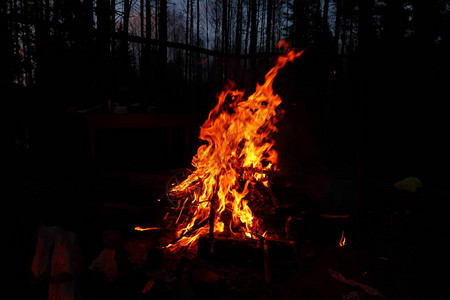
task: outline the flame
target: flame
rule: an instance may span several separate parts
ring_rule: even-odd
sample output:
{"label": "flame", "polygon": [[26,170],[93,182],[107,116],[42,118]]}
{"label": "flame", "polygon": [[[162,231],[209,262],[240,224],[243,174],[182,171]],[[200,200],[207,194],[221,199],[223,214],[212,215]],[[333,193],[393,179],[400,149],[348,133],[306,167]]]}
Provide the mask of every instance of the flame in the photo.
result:
{"label": "flame", "polygon": [[[270,188],[267,172],[277,170],[278,154],[273,148],[274,142],[271,138],[271,133],[278,131],[275,125],[280,116],[278,107],[283,100],[274,93],[272,86],[278,71],[303,53],[303,51],[297,52],[291,49],[283,55],[279,56],[275,64],[265,76],[265,82],[261,85],[257,84],[255,92],[245,100],[244,91],[237,90],[231,81],[218,96],[218,103],[210,112],[207,119],[201,127],[199,138],[206,142],[198,148],[197,153],[193,158],[192,163],[194,170],[185,180],[172,188],[171,193],[184,200],[183,207],[189,206],[189,210],[185,210],[186,217],[180,219],[181,211],[178,217],[177,241],[166,246],[174,250],[181,247],[190,246],[201,236],[210,232],[210,226],[214,223],[213,231],[216,235],[225,232],[237,238],[256,238],[266,235],[262,227],[262,221],[253,214],[251,207],[252,202],[261,201],[257,188]],[[209,219],[211,215],[213,222]]]}
{"label": "flame", "polygon": [[342,232],[340,240],[338,244],[339,247],[345,246],[346,240],[344,233],[344,230],[342,230]]}
{"label": "flame", "polygon": [[138,226],[134,228],[137,231],[144,231],[153,230],[164,229],[161,227],[149,227],[143,228],[139,226]]}

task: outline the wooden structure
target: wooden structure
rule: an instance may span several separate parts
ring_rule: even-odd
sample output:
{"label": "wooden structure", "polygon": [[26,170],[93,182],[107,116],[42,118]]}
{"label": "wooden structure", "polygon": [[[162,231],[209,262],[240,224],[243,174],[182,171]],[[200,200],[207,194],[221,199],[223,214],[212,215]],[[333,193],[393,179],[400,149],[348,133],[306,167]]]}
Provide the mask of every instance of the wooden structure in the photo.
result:
{"label": "wooden structure", "polygon": [[95,162],[98,154],[97,143],[98,132],[102,130],[121,129],[137,129],[160,128],[165,129],[165,146],[168,152],[167,157],[169,161],[173,161],[175,153],[174,132],[175,129],[181,129],[183,137],[183,160],[190,161],[192,157],[192,153],[193,139],[192,134],[198,126],[198,116],[190,114],[114,114],[103,114],[89,114],[79,116],[84,119],[88,143],[88,150],[90,158]]}

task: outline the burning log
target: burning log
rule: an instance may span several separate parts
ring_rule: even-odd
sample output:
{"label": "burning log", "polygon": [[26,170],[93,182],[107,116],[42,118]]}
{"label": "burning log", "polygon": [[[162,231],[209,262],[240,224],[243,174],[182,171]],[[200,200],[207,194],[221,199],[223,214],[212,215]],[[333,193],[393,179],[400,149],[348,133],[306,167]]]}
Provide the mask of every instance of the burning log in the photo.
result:
{"label": "burning log", "polygon": [[190,230],[186,231],[183,233],[178,237],[167,245],[166,246],[166,247],[170,247],[173,245],[174,245],[184,238],[187,237],[191,236],[193,234],[198,230],[204,226],[209,222],[209,219],[206,219],[192,227]]}

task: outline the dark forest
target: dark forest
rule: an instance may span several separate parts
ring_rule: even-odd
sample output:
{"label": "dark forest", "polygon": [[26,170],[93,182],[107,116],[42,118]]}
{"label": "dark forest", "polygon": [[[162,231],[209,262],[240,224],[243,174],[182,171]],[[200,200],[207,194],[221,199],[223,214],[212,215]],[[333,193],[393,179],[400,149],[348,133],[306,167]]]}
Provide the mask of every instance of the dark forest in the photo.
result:
{"label": "dark forest", "polygon": [[[249,96],[277,58],[289,49],[304,50],[303,55],[279,72],[273,89],[284,99],[279,109],[284,112],[274,138],[282,174],[274,178],[273,191],[278,198],[301,199],[289,213],[290,221],[297,208],[303,213],[350,215],[347,226],[354,242],[353,251],[383,249],[400,259],[388,269],[397,275],[391,285],[375,279],[368,283],[381,284],[390,299],[441,299],[442,294],[436,290],[437,276],[429,265],[440,264],[440,256],[424,246],[414,246],[413,239],[430,239],[433,249],[439,248],[446,201],[450,200],[448,88],[450,81],[450,0],[32,0],[1,0],[0,5],[0,86],[6,124],[6,176],[12,197],[7,197],[9,250],[15,265],[9,274],[16,287],[29,299],[61,299],[47,289],[52,283],[52,277],[33,277],[30,267],[35,257],[40,228],[54,226],[76,233],[82,245],[87,266],[102,249],[122,249],[130,227],[138,221],[157,222],[167,207],[160,203],[172,175],[188,168],[201,142],[198,138],[200,127],[217,101],[216,96],[231,80]],[[169,281],[152,289],[155,294],[133,294],[124,282],[139,275],[120,275],[113,284],[92,275],[86,268],[76,272],[84,283],[77,299],[180,299],[177,288],[169,298],[159,297],[169,291]],[[275,299],[374,299],[378,296],[352,298],[340,290],[335,294],[307,284],[291,295],[275,297],[284,287],[274,282],[269,293]],[[420,178],[420,185],[406,192],[394,185],[403,179]],[[208,289],[225,293],[209,299],[232,299],[223,285],[209,283]],[[114,246],[105,246],[105,232],[113,232]],[[307,233],[316,237],[326,231],[328,224]],[[301,258],[302,280],[310,275],[303,272],[309,258]],[[382,235],[384,246],[366,246]],[[307,239],[302,236],[296,242],[303,248]],[[130,272],[129,260],[120,266]],[[204,294],[191,291],[193,300]],[[319,249],[324,244],[313,239]],[[258,294],[255,299],[271,299]],[[190,260],[188,269],[192,271],[194,263]],[[425,256],[433,262],[424,263]]]}

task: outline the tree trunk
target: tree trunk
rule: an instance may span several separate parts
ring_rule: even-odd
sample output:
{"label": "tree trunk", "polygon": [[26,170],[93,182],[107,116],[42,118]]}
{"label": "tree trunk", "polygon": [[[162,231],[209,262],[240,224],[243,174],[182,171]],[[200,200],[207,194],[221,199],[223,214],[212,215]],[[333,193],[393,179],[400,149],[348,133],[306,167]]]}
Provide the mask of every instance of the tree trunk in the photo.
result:
{"label": "tree trunk", "polygon": [[155,2],[155,6],[154,23],[155,24],[154,33],[155,37],[154,35],[155,40],[157,40],[159,39],[158,35],[159,31],[158,29],[159,25],[159,20],[158,22],[159,14],[157,13],[159,10],[159,1],[157,0]]}
{"label": "tree trunk", "polygon": [[250,1],[248,1],[247,6],[246,25],[245,39],[244,46],[245,47],[244,52],[245,54],[249,54],[249,43],[250,27],[251,21],[250,23],[251,17],[251,12]]}
{"label": "tree trunk", "polygon": [[[185,44],[188,45],[189,43],[189,30],[190,20],[189,22],[190,14],[190,6],[191,8],[190,1],[192,1],[193,0],[187,0],[186,3],[186,13],[185,32]],[[185,74],[186,78],[189,78],[189,52],[186,48],[185,55]]]}
{"label": "tree trunk", "polygon": [[[276,26],[275,25],[277,24],[277,20],[276,16],[278,16],[277,11],[277,5],[275,0],[274,3],[272,11],[272,33],[271,37],[272,41],[272,50],[274,45],[276,46],[277,42],[275,39]],[[278,15],[281,17],[281,14]],[[278,35],[281,36],[281,34]]]}
{"label": "tree trunk", "polygon": [[49,22],[44,21],[38,23],[35,28],[36,32],[36,82],[43,87],[49,84],[50,80],[51,74],[49,66],[51,65],[51,54],[52,50],[50,44],[50,31]]}
{"label": "tree trunk", "polygon": [[[26,76],[25,79],[25,83],[27,86],[31,86],[33,84],[34,78],[33,79],[32,58],[31,43],[32,37],[31,28],[30,24],[23,24],[24,27],[23,32],[24,30],[23,40],[25,47],[23,47],[24,53],[24,72]],[[25,2],[22,2],[22,10],[26,13],[30,12],[29,11],[28,4],[25,0]]]}
{"label": "tree trunk", "polygon": [[111,25],[110,4],[110,0],[97,0],[97,27],[96,48],[96,52],[97,62],[98,62],[96,75],[98,84],[100,91],[103,95],[101,95],[105,98],[100,100],[106,101],[108,96],[107,91],[109,81],[110,71],[110,67],[109,63],[110,57],[110,33]]}
{"label": "tree trunk", "polygon": [[[199,47],[200,47],[200,5],[199,0],[197,0],[196,3],[196,10],[197,8],[196,17],[196,46]],[[201,80],[200,73],[200,64],[197,62],[200,62],[200,54],[198,51],[196,54],[196,60],[197,64],[196,71],[196,81],[198,84]]]}
{"label": "tree trunk", "polygon": [[227,8],[228,8],[227,18],[227,22],[228,28],[227,26],[228,42],[227,41],[228,46],[227,53],[231,53],[232,44],[231,42],[232,38],[231,34],[232,30],[233,18],[233,0],[228,0]]}
{"label": "tree trunk", "polygon": [[60,17],[62,6],[61,0],[54,0],[53,3],[53,22],[59,22],[60,18]]}
{"label": "tree trunk", "polygon": [[197,14],[196,19],[196,46],[199,47],[200,45],[200,7],[199,0],[197,0],[196,3]]}
{"label": "tree trunk", "polygon": [[45,5],[44,12],[44,20],[49,21],[50,21],[50,0],[45,0],[45,2],[44,7]]}
{"label": "tree trunk", "polygon": [[[144,20],[145,12],[145,5],[144,0],[140,0],[140,6],[139,4],[140,10],[139,14],[140,28],[140,37],[143,38],[144,38],[145,34],[144,30],[145,30]],[[139,51],[139,57],[140,67],[142,64],[143,58],[145,50],[145,46],[144,44],[140,44]]]}
{"label": "tree trunk", "polygon": [[214,12],[215,18],[213,19],[215,19],[214,42],[214,49],[218,51],[219,49],[220,51],[220,38],[219,40],[220,33],[219,35],[220,29],[220,23],[218,1],[220,0],[215,0]]}
{"label": "tree trunk", "polygon": [[369,50],[372,39],[372,22],[373,24],[372,18],[373,14],[372,10],[373,6],[373,0],[370,1],[366,0],[360,0],[358,4],[359,13],[358,18],[359,22],[358,23],[358,51],[359,51],[365,54]]}
{"label": "tree trunk", "polygon": [[238,0],[237,5],[237,13],[235,39],[235,54],[238,55],[241,53],[242,33],[242,0]]}
{"label": "tree trunk", "polygon": [[388,45],[393,46],[398,43],[403,39],[404,35],[404,28],[402,28],[405,24],[404,15],[405,17],[402,1],[398,0],[394,0],[386,3],[384,18],[383,35]]}
{"label": "tree trunk", "polygon": [[160,91],[160,95],[166,95],[167,85],[167,44],[166,46],[167,40],[167,0],[160,0],[159,21],[159,39],[162,44],[159,48],[158,55],[158,79]]}
{"label": "tree trunk", "polygon": [[313,28],[314,38],[315,40],[319,37],[321,32],[322,32],[322,26],[323,20],[321,12],[321,1],[323,0],[315,0],[313,5],[314,5],[313,11],[314,11],[313,19],[314,18],[313,24]]}
{"label": "tree trunk", "polygon": [[436,7],[435,1],[427,1],[413,0],[413,11],[415,19],[415,24],[414,28],[419,47],[423,49],[430,49],[433,45],[433,41],[436,37],[434,27],[438,27],[437,20],[437,14],[435,13]]}
{"label": "tree trunk", "polygon": [[146,36],[145,34],[146,39],[150,40],[152,38],[151,35],[152,28],[151,13],[151,9],[150,0],[145,0],[145,6],[146,8],[145,15],[146,13],[145,18],[146,22],[145,23],[145,28]]}
{"label": "tree trunk", "polygon": [[329,29],[328,17],[329,7],[329,0],[324,0],[323,10],[322,23],[322,32],[324,33],[328,33]]}
{"label": "tree trunk", "polygon": [[11,86],[13,79],[12,63],[13,59],[13,51],[11,31],[6,17],[7,13],[7,5],[6,1],[1,1],[0,6],[0,40],[2,41],[2,45],[0,48],[0,86],[1,90],[5,92],[6,90],[5,88]]}
{"label": "tree trunk", "polygon": [[194,0],[191,0],[190,3],[190,29],[189,33],[190,37],[190,44],[192,45],[194,44],[193,40],[194,42],[194,4],[193,6]]}
{"label": "tree trunk", "polygon": [[110,28],[109,31],[110,37],[109,35],[111,46],[111,57],[114,57],[116,45],[116,41],[114,37],[114,33],[116,32],[116,19],[115,21],[116,11],[115,9],[116,5],[116,0],[110,0],[110,8],[109,6],[110,12],[109,14],[110,18],[109,24]]}
{"label": "tree trunk", "polygon": [[[16,48],[17,49],[21,48],[20,47],[19,34],[21,30],[19,26],[19,22],[11,22],[9,25],[11,26],[12,44],[12,50]],[[15,79],[18,83],[22,83],[22,72],[18,72],[18,66],[13,66],[12,64],[13,72],[13,81],[15,77]],[[18,8],[17,0],[11,0],[11,11],[15,12],[19,9]],[[13,59],[17,61],[19,65],[21,62],[21,53],[16,51],[13,55]],[[6,17],[4,20],[7,21]]]}
{"label": "tree trunk", "polygon": [[151,7],[150,0],[145,0],[145,35],[143,45],[143,50],[140,69],[143,79],[147,82],[152,83],[152,76],[151,78],[152,72],[151,68],[152,58],[151,51],[152,47],[150,43],[152,39],[152,32]]}
{"label": "tree trunk", "polygon": [[167,0],[161,0],[160,6],[159,27],[159,40],[165,45],[161,47],[160,48],[159,55],[161,66],[161,70],[165,76],[165,74],[167,65],[167,47],[165,44],[167,41]]}
{"label": "tree trunk", "polygon": [[[208,0],[206,0],[205,9],[205,15],[206,33],[206,46],[205,48],[209,49],[209,16],[208,18],[209,7]],[[209,60],[208,61],[209,63]]]}
{"label": "tree trunk", "polygon": [[340,53],[342,54],[346,54],[347,36],[347,23],[348,19],[344,16],[342,18],[342,23],[341,40],[341,46]]}
{"label": "tree trunk", "polygon": [[258,51],[260,52],[264,51],[265,47],[265,37],[266,37],[264,33],[265,29],[266,17],[266,12],[265,14],[266,8],[266,1],[261,1],[264,3],[262,4],[258,3],[258,7],[260,7],[260,9],[258,12],[258,20],[260,20],[260,30],[261,34],[259,36],[260,41],[259,43],[259,47]]}
{"label": "tree trunk", "polygon": [[272,41],[272,20],[273,12],[272,14],[273,8],[273,0],[268,0],[267,5],[267,9],[266,28],[266,52],[270,52],[271,51],[273,42]]}
{"label": "tree trunk", "polygon": [[342,0],[335,0],[336,9],[335,18],[335,23],[334,34],[336,50],[337,52],[339,48],[339,42],[341,26],[341,22],[342,6]]}
{"label": "tree trunk", "polygon": [[250,37],[249,54],[255,54],[256,52],[257,40],[258,36],[257,19],[257,9],[256,0],[250,0],[251,19],[250,30]]}
{"label": "tree trunk", "polygon": [[228,0],[222,0],[222,52],[224,53],[228,53],[228,43],[229,39],[228,32]]}
{"label": "tree trunk", "polygon": [[129,22],[131,9],[131,0],[123,0],[123,33],[126,35],[128,35],[129,26]]}

